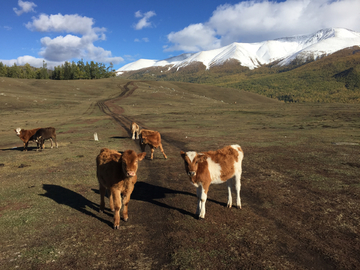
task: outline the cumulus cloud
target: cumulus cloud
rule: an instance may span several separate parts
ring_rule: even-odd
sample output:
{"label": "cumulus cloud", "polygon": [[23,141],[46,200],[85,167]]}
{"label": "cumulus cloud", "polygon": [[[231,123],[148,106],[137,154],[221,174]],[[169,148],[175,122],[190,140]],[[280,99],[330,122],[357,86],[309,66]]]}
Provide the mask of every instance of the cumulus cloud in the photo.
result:
{"label": "cumulus cloud", "polygon": [[358,20],[360,5],[360,1],[356,0],[288,0],[281,2],[262,0],[254,0],[250,1],[244,1],[233,5],[227,4],[218,6],[206,23],[192,24],[177,32],[172,32],[167,36],[168,40],[172,44],[165,49],[165,51],[174,51],[178,50],[187,51],[193,51],[206,50],[227,45],[234,42],[256,42],[288,36],[308,34],[324,28],[337,27],[342,27],[357,31],[360,31],[360,27]]}
{"label": "cumulus cloud", "polygon": [[151,27],[153,25],[149,21],[150,18],[156,15],[156,13],[152,11],[149,11],[145,13],[140,12],[142,11],[138,11],[134,13],[136,18],[141,18],[138,22],[138,23],[134,25],[134,27],[136,30],[140,30],[147,27]]}
{"label": "cumulus cloud", "polygon": [[32,2],[18,0],[18,4],[20,8],[21,9],[15,8],[13,8],[14,12],[19,16],[24,13],[33,12],[35,12],[34,7],[38,6],[36,4]]}
{"label": "cumulus cloud", "polygon": [[45,60],[48,68],[52,68],[51,69],[62,64],[63,64],[63,62],[59,62],[51,61],[46,60],[42,58],[37,58],[32,56],[26,55],[24,56],[19,57],[16,59],[4,60],[0,60],[3,64],[8,66],[12,66],[15,64],[19,66],[22,66],[26,64],[27,63],[34,67],[42,67],[43,65],[43,61]]}
{"label": "cumulus cloud", "polygon": [[[42,58],[27,58],[30,62],[27,63],[41,68],[43,59],[48,63],[48,67],[53,67],[53,64],[58,63],[57,65],[61,64],[65,61],[70,61],[74,59],[86,59],[98,62],[117,64],[125,60],[121,57],[113,57],[110,50],[108,51],[100,47],[95,46],[94,42],[106,39],[105,28],[94,27],[94,19],[76,14],[70,15],[63,15],[61,14],[51,15],[42,14],[37,17],[33,17],[31,22],[27,23],[26,26],[31,31],[55,33],[68,33],[64,36],[60,35],[53,38],[47,36],[40,39],[42,48],[39,54]],[[15,63],[21,65],[23,58],[19,57]]]}
{"label": "cumulus cloud", "polygon": [[[42,14],[37,17],[32,17],[33,21],[26,24],[26,26],[29,30],[43,32],[63,32],[79,34],[84,35],[90,34],[94,32],[96,28],[93,27],[94,22],[92,18],[84,17],[77,15],[79,14],[67,15],[61,15],[63,14],[50,15]],[[106,31],[103,28],[102,31]]]}
{"label": "cumulus cloud", "polygon": [[191,51],[208,50],[220,47],[220,40],[216,38],[216,33],[214,29],[203,24],[193,24],[189,26],[178,32],[171,32],[168,36],[169,41],[174,44],[172,47],[165,49],[165,51],[173,51],[178,50]]}

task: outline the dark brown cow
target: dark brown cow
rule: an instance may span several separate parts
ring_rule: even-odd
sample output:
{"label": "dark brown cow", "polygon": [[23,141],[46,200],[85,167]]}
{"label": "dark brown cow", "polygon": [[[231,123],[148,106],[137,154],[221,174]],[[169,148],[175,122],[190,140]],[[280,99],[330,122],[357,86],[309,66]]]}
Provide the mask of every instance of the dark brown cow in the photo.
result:
{"label": "dark brown cow", "polygon": [[119,229],[120,221],[121,197],[122,195],[123,211],[123,217],[124,221],[128,221],[128,204],[130,200],[130,196],[134,188],[134,186],[137,180],[137,176],[138,162],[144,159],[147,153],[142,153],[136,154],[136,152],[132,150],[127,150],[122,154],[114,150],[103,148],[100,152],[96,159],[97,169],[97,176],[99,183],[99,187],[101,199],[100,204],[100,212],[104,212],[105,204],[104,197],[107,188],[110,192],[110,208],[114,213],[114,229]]}
{"label": "dark brown cow", "polygon": [[46,128],[41,128],[37,130],[33,137],[38,144],[38,148],[39,150],[39,145],[40,143],[40,148],[43,149],[45,148],[44,145],[45,140],[50,140],[51,142],[51,148],[53,148],[53,139],[57,148],[58,148],[58,144],[56,140],[56,131],[54,127],[48,127]]}
{"label": "dark brown cow", "polygon": [[[27,149],[29,141],[35,141],[34,137],[33,136],[40,128],[33,129],[31,130],[27,130],[19,128],[16,128],[15,131],[17,135],[22,140],[24,144],[24,148],[23,151],[27,151]],[[39,147],[39,144],[38,145]]]}
{"label": "dark brown cow", "polygon": [[139,139],[139,135],[140,129],[138,125],[134,122],[132,122],[130,128],[132,135],[132,139],[135,140],[135,136],[136,134],[136,139]]}
{"label": "dark brown cow", "polygon": [[205,218],[205,205],[210,184],[217,184],[227,182],[228,192],[228,198],[227,207],[232,208],[232,197],[231,192],[232,178],[235,177],[235,185],[237,197],[236,207],[241,208],[240,190],[241,186],[242,162],[244,154],[240,146],[238,145],[231,145],[216,151],[211,151],[198,153],[193,151],[185,152],[181,151],[181,156],[184,160],[187,174],[190,177],[190,181],[197,189],[198,204],[196,214],[201,218]]}
{"label": "dark brown cow", "polygon": [[140,132],[140,141],[139,141],[142,152],[145,152],[145,148],[148,144],[151,150],[151,159],[153,159],[153,155],[156,148],[159,147],[166,160],[167,158],[167,157],[163,149],[161,141],[161,136],[159,132],[150,130],[142,129]]}

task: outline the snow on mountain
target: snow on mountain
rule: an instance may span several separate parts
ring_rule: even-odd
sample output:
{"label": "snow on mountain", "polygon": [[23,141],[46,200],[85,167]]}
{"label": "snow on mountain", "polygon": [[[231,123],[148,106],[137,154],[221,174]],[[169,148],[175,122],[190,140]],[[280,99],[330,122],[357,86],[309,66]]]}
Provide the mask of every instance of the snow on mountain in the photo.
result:
{"label": "snow on mountain", "polygon": [[162,66],[167,66],[178,69],[196,62],[201,62],[208,69],[215,65],[220,65],[230,59],[235,59],[239,61],[241,65],[253,69],[258,67],[264,64],[268,64],[274,61],[280,61],[278,65],[282,66],[290,64],[295,59],[305,60],[309,57],[316,59],[321,56],[331,54],[342,49],[354,46],[360,46],[360,33],[341,28],[330,28],[320,30],[313,34],[300,36],[282,38],[256,43],[233,43],[222,48],[190,54],[184,54],[163,60],[150,60],[142,59],[126,65],[116,71],[119,72],[129,71],[152,67]]}

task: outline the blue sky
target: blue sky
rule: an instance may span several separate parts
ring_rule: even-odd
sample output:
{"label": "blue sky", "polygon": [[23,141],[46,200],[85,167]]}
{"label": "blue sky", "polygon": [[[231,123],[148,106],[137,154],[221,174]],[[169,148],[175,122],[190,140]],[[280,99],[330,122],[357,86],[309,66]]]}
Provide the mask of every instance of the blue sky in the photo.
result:
{"label": "blue sky", "polygon": [[360,32],[360,0],[294,0],[276,1],[188,0],[175,1],[153,0],[103,0],[64,0],[60,1],[38,0],[29,1],[17,0],[7,0],[0,3],[0,61],[9,66],[28,63],[33,66],[41,67],[44,59],[49,67],[60,65],[65,61],[76,61],[80,60],[100,62],[108,65],[111,61],[116,69],[139,59],[152,59],[161,60],[187,52],[194,52],[222,47],[234,42],[255,42],[295,35],[310,34],[321,29],[331,27],[341,27]]}

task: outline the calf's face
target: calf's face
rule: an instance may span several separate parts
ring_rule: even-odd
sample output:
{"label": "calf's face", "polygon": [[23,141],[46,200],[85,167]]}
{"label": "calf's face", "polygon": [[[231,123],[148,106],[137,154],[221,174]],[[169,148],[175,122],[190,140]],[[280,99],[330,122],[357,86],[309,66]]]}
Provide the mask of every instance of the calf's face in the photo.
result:
{"label": "calf's face", "polygon": [[132,150],[128,150],[124,152],[121,157],[122,165],[122,169],[124,173],[127,177],[134,177],[136,174],[138,167],[138,162],[142,160],[143,160],[146,155],[146,152],[140,153],[141,154],[136,154],[136,152]]}
{"label": "calf's face", "polygon": [[21,128],[16,128],[15,131],[17,136],[20,136]]}
{"label": "calf's face", "polygon": [[180,153],[182,158],[183,158],[185,165],[185,169],[189,177],[196,176],[196,173],[198,169],[198,164],[205,161],[207,158],[204,154],[191,151],[186,153],[182,151]]}

